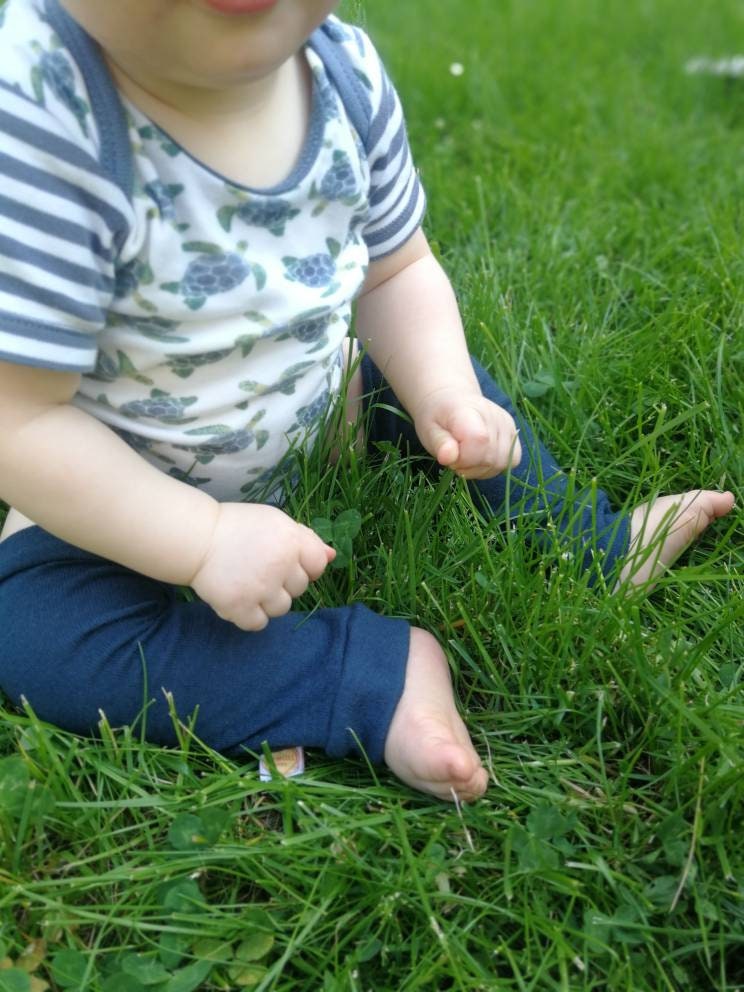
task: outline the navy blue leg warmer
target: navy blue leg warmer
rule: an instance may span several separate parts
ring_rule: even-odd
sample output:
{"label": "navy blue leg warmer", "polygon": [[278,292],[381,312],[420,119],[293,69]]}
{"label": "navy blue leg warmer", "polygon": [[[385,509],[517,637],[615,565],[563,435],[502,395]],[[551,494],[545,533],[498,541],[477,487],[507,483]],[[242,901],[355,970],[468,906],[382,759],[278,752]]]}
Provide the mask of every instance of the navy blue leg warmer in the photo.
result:
{"label": "navy blue leg warmer", "polygon": [[[575,489],[572,477],[563,472],[547,449],[543,446],[507,396],[474,359],[473,364],[483,395],[510,413],[518,426],[523,458],[518,467],[489,479],[470,482],[469,486],[475,502],[487,516],[514,519],[527,516],[537,520],[538,528],[529,527],[529,531],[548,547],[561,547],[562,553],[574,555],[588,569],[598,560],[603,574],[610,580],[626,553],[629,542],[629,521],[626,515],[614,512],[605,493],[598,489],[579,491]],[[366,410],[367,441],[370,448],[383,441],[405,446],[412,455],[426,455],[410,420],[396,413],[401,404],[371,359],[365,355],[361,362]]]}

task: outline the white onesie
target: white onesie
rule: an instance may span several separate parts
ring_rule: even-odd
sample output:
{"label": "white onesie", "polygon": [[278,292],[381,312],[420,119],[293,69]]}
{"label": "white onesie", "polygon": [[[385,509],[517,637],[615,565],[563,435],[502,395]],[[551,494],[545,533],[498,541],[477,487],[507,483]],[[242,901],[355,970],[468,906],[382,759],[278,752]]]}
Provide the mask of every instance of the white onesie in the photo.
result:
{"label": "white onesie", "polygon": [[412,163],[399,101],[366,34],[329,17],[304,49],[313,77],[312,114],[304,150],[290,177],[272,189],[252,189],[232,183],[197,160],[117,93],[98,48],[54,0],[8,0],[0,21],[0,360],[84,373],[75,404],[108,425],[157,467],[224,500],[274,499],[286,483],[281,467],[290,448],[311,441],[341,382],[341,344],[349,329],[352,302],[362,283],[368,263],[399,248],[421,224],[425,200]]}

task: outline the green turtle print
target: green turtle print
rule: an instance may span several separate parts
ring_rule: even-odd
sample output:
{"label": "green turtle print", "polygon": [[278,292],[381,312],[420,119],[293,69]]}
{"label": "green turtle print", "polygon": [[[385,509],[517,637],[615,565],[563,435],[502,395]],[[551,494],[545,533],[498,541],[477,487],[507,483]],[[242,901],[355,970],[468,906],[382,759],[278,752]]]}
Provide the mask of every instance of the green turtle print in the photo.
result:
{"label": "green turtle print", "polygon": [[321,307],[312,309],[300,314],[298,318],[288,325],[275,336],[275,340],[282,341],[292,338],[301,343],[311,345],[306,349],[307,354],[321,350],[328,344],[328,333],[330,326],[339,319],[337,314]]}
{"label": "green turtle print", "polygon": [[363,198],[354,166],[348,154],[343,149],[336,149],[333,153],[333,162],[331,166],[322,177],[319,185],[312,183],[309,194],[310,199],[318,201],[312,212],[312,216],[317,216],[325,210],[330,203],[337,201],[346,206],[354,206]]}
{"label": "green turtle print", "polygon": [[218,362],[230,355],[236,349],[230,348],[193,355],[166,355],[167,362],[165,363],[174,375],[183,379],[189,378],[194,372],[198,368]]}
{"label": "green turtle print", "polygon": [[138,258],[134,258],[129,262],[116,269],[114,293],[115,299],[121,299],[129,296],[140,308],[149,313],[157,313],[157,307],[152,302],[142,295],[141,287],[151,286],[154,282],[154,276],[151,266]]}
{"label": "green turtle print", "polygon": [[266,271],[257,263],[248,262],[245,257],[246,242],[238,242],[237,251],[225,252],[219,246],[212,243],[198,241],[183,243],[182,251],[196,253],[197,257],[190,261],[181,280],[161,284],[160,288],[168,292],[181,295],[189,309],[197,310],[203,307],[209,298],[216,295],[230,292],[243,284],[248,277],[252,276],[259,291],[266,283]]}
{"label": "green turtle print", "polygon": [[101,348],[98,353],[94,371],[88,374],[93,380],[112,383],[122,378],[130,378],[144,385],[153,386],[153,380],[139,372],[128,355],[121,350],[117,350],[115,359],[108,352]]}
{"label": "green turtle print", "polygon": [[326,389],[314,400],[310,403],[299,408],[296,413],[296,421],[289,429],[289,433],[293,433],[298,430],[303,429],[308,432],[312,431],[315,428],[319,421],[323,420],[330,407],[331,401],[331,393],[329,389]]}
{"label": "green turtle print", "polygon": [[183,184],[169,183],[157,179],[147,182],[142,188],[141,193],[152,201],[154,206],[149,209],[147,216],[151,219],[156,216],[160,216],[163,220],[174,221],[176,216],[175,207],[177,197],[183,193],[185,188]]}
{"label": "green turtle print", "polygon": [[312,360],[293,365],[283,372],[280,377],[275,383],[266,385],[253,380],[244,380],[239,383],[239,388],[255,396],[262,396],[276,392],[286,395],[294,395],[297,381],[315,364]]}
{"label": "green turtle print", "polygon": [[269,438],[269,432],[265,430],[255,430],[256,426],[266,414],[266,409],[260,409],[243,428],[234,429],[222,424],[205,426],[187,431],[188,435],[196,437],[210,437],[209,441],[192,445],[175,445],[173,447],[189,452],[200,465],[207,465],[217,456],[234,454],[241,452],[254,445],[258,451],[266,444]]}
{"label": "green turtle print", "polygon": [[308,287],[317,289],[325,287],[322,297],[330,296],[338,290],[340,285],[336,277],[338,269],[336,261],[341,251],[341,243],[329,237],[326,241],[328,251],[315,253],[302,257],[285,256],[281,259],[285,269],[285,278],[292,282],[298,282]]}
{"label": "green turtle print", "polygon": [[194,396],[186,397],[176,397],[161,389],[152,389],[148,398],[131,401],[122,405],[120,411],[124,416],[134,419],[143,418],[152,419],[168,425],[180,425],[193,422],[197,417],[189,418],[184,416],[186,408],[197,402],[198,397]]}
{"label": "green turtle print", "polygon": [[284,236],[287,224],[301,212],[288,201],[278,197],[269,199],[261,197],[253,197],[240,190],[230,189],[239,202],[235,204],[224,205],[218,211],[217,216],[220,224],[225,231],[230,232],[234,218],[238,218],[245,225],[263,229],[277,237]]}
{"label": "green turtle print", "polygon": [[195,488],[199,488],[209,484],[212,481],[211,477],[199,476],[195,476],[191,474],[194,467],[193,465],[191,470],[185,471],[176,467],[171,467],[168,471],[168,475]]}
{"label": "green turtle print", "polygon": [[182,326],[179,322],[156,316],[148,317],[141,316],[132,317],[111,311],[108,316],[107,328],[117,329],[119,328],[134,329],[140,334],[148,339],[169,344],[187,343],[190,338],[174,333]]}
{"label": "green turtle print", "polygon": [[[140,138],[145,142],[155,142],[166,155],[172,158],[175,158],[182,154],[182,148],[176,143],[154,123],[150,122],[142,126],[136,127],[137,132]],[[129,116],[131,122],[131,113]]]}
{"label": "green turtle print", "polygon": [[84,135],[88,137],[89,133],[88,120],[91,110],[89,103],[78,94],[76,87],[76,78],[71,62],[63,50],[59,39],[54,34],[51,40],[52,50],[45,50],[36,41],[31,44],[38,57],[38,62],[31,70],[31,83],[34,94],[39,104],[46,106],[45,89],[49,88],[53,95],[70,111],[77,121]]}

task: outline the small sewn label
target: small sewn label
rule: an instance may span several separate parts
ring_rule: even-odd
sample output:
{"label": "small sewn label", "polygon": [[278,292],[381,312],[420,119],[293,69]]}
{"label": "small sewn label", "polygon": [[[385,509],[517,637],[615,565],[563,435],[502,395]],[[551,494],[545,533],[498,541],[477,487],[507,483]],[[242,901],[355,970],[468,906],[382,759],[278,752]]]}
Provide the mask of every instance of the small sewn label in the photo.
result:
{"label": "small sewn label", "polygon": [[[305,769],[305,762],[304,751],[302,747],[294,747],[271,752],[272,758],[277,771],[282,777],[293,777],[303,773]],[[270,781],[274,775],[262,755],[259,762],[259,777],[261,781],[266,782]]]}

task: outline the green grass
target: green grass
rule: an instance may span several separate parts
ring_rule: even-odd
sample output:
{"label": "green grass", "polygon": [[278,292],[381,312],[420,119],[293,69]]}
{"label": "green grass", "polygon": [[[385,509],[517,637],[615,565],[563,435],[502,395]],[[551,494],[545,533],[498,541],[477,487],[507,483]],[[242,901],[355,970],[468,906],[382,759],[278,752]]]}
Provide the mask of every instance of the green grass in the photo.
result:
{"label": "green grass", "polygon": [[[234,988],[235,952],[253,959],[255,987],[268,990],[572,990],[733,992],[744,987],[744,558],[740,510],[713,528],[646,601],[587,592],[586,581],[558,554],[530,549],[520,533],[482,525],[458,483],[426,481],[393,455],[377,470],[350,455],[332,472],[312,460],[292,510],[306,520],[357,507],[366,517],[353,562],[316,584],[305,605],[360,600],[435,631],[449,653],[464,714],[493,779],[485,800],[460,811],[415,794],[360,762],[332,762],[313,752],[304,779],[262,786],[253,767],[214,756],[184,729],[182,748],[167,752],[141,743],[141,725],[90,742],[48,728],[31,714],[6,711],[0,731],[5,789],[0,824],[0,911],[5,949],[14,960],[31,941],[46,940],[26,964],[54,988],[157,989],[155,962],[172,972],[171,988]],[[405,101],[412,143],[430,199],[427,230],[456,284],[473,350],[519,398],[561,462],[629,506],[646,494],[714,484],[732,488],[742,504],[744,377],[742,210],[744,85],[683,75],[687,57],[744,50],[744,10],[732,0],[710,6],[691,0],[485,0],[424,6],[378,0],[354,9],[377,39]],[[207,976],[188,962],[216,958]]]}

